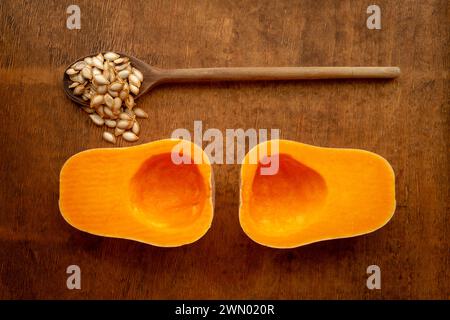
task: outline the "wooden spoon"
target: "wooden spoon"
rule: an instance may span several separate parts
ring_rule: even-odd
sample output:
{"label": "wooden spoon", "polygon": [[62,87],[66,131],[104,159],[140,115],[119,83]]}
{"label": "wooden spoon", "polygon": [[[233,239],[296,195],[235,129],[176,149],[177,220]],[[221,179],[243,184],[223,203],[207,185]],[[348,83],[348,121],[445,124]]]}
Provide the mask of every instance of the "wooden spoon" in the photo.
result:
{"label": "wooden spoon", "polygon": [[[386,79],[395,78],[400,75],[400,69],[397,67],[241,67],[219,68],[201,68],[179,69],[161,69],[150,65],[137,58],[120,53],[121,57],[128,57],[132,65],[143,73],[144,79],[139,92],[135,99],[140,97],[157,85],[163,83],[191,82],[214,81],[245,81],[268,80],[290,80],[313,79],[352,79],[371,78]],[[68,87],[71,82],[68,75],[64,72],[63,85],[65,92],[70,99],[79,104],[84,105],[89,105],[89,102],[85,101],[78,96],[74,95],[72,90]],[[93,55],[88,55],[77,60],[70,64],[70,67],[76,62]]]}

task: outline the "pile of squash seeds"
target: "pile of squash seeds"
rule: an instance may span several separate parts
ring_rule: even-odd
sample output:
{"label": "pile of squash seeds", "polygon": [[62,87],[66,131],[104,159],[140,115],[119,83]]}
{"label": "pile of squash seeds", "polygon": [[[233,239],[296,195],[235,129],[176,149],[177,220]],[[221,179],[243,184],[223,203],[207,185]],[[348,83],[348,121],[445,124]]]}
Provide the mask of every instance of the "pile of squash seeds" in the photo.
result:
{"label": "pile of squash seeds", "polygon": [[148,114],[140,108],[137,108],[134,99],[139,93],[140,87],[144,79],[141,71],[133,67],[128,57],[122,57],[118,54],[113,52],[106,52],[78,61],[65,71],[71,81],[69,86],[73,91],[74,95],[79,96],[85,101],[89,101],[90,106],[81,108],[90,115],[89,116],[93,123],[107,130],[103,133],[103,139],[111,143],[115,144],[119,136],[130,143],[139,140],[140,126],[136,118],[148,118]]}

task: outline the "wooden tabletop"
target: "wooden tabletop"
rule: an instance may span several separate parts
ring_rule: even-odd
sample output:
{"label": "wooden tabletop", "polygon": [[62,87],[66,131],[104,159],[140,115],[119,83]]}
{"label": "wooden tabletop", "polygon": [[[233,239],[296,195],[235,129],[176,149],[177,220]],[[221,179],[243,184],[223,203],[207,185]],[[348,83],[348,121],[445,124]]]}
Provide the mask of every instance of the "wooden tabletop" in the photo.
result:
{"label": "wooden tabletop", "polygon": [[[368,1],[97,1],[76,1],[81,10],[81,30],[66,29],[67,1],[0,1],[1,22],[0,87],[1,108],[0,217],[0,299],[90,298],[193,299],[255,299],[407,299],[450,298],[449,234],[449,7],[447,1],[375,1],[381,8],[382,30],[369,30],[366,26]],[[326,147],[346,147],[370,150],[387,158],[395,170],[397,208],[393,219],[382,229],[364,236],[323,242],[287,250],[270,249],[254,243],[243,233],[238,220],[239,188],[239,165],[214,165],[216,209],[212,227],[206,235],[194,244],[177,248],[159,248],[131,241],[93,236],[77,230],[64,221],[58,209],[59,172],[63,164],[71,155],[86,149],[110,146],[100,138],[102,133],[77,106],[65,97],[61,82],[64,66],[78,57],[103,50],[114,50],[128,53],[160,68],[268,66],[400,66],[403,75],[396,80],[360,80],[217,83],[172,85],[158,87],[137,102],[151,117],[142,123],[141,143],[169,137],[177,127],[193,130],[194,120],[202,120],[204,129],[211,128],[279,128],[283,138]],[[81,267],[81,290],[68,290],[66,268],[73,263]],[[368,290],[366,268],[374,264],[381,268],[382,290]]]}

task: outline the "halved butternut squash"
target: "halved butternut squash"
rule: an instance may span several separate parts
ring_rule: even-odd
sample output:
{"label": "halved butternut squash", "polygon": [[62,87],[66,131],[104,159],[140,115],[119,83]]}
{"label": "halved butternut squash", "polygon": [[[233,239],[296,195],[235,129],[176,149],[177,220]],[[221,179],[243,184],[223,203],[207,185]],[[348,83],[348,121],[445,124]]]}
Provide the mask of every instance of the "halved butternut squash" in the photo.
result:
{"label": "halved butternut squash", "polygon": [[[240,204],[239,219],[244,232],[257,243],[274,248],[292,248],[324,240],[356,236],[374,231],[387,223],[391,218],[395,210],[395,178],[393,170],[389,163],[379,155],[367,151],[354,149],[323,148],[286,140],[271,140],[258,145],[251,149],[244,158],[241,170]],[[274,174],[263,173],[270,166],[276,166]]]}
{"label": "halved butternut squash", "polygon": [[[61,214],[68,223],[81,230],[97,235],[130,239],[162,247],[178,246],[194,242],[203,236],[210,227],[213,216],[213,192],[212,169],[207,155],[197,145],[186,141],[181,156],[184,163],[176,164],[172,159],[174,148],[183,141],[173,138],[125,148],[114,148],[92,149],[76,154],[66,161],[60,173],[60,198],[59,203]],[[201,156],[201,161],[193,162],[194,154]]]}

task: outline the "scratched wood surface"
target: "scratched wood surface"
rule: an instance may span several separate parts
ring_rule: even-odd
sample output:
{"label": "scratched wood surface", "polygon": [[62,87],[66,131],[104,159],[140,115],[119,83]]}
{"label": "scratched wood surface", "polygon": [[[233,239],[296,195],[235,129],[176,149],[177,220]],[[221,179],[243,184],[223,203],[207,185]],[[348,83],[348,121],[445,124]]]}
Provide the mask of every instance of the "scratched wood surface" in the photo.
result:
{"label": "scratched wood surface", "polygon": [[[449,298],[449,72],[449,3],[445,1],[375,1],[382,9],[382,30],[367,30],[366,23],[368,1],[91,1],[75,1],[81,8],[81,31],[65,28],[67,1],[30,1],[8,0],[0,2],[0,80],[1,115],[0,191],[0,299],[94,298],[135,299],[231,298],[286,299],[410,299]],[[318,243],[290,250],[275,250],[255,244],[242,232],[238,221],[239,181],[237,165],[215,165],[216,209],[212,228],[202,239],[192,245],[169,249],[154,247],[130,241],[97,237],[74,229],[63,220],[58,209],[59,172],[65,160],[79,151],[108,145],[101,141],[101,130],[90,123],[88,117],[64,96],[60,81],[64,65],[80,56],[106,49],[126,52],[159,67],[278,66],[363,66],[394,65],[402,67],[402,76],[396,81],[323,81],[198,84],[170,85],[159,87],[138,102],[150,115],[150,120],[142,123],[142,143],[168,137],[175,128],[193,129],[193,120],[202,120],[204,128],[279,128],[284,138],[322,146],[361,148],[376,152],[388,159],[395,170],[398,206],[393,219],[383,228],[369,235]],[[383,289],[371,291],[366,288],[366,267],[373,264],[381,266]],[[82,290],[66,289],[66,266],[78,264],[82,271]]]}

